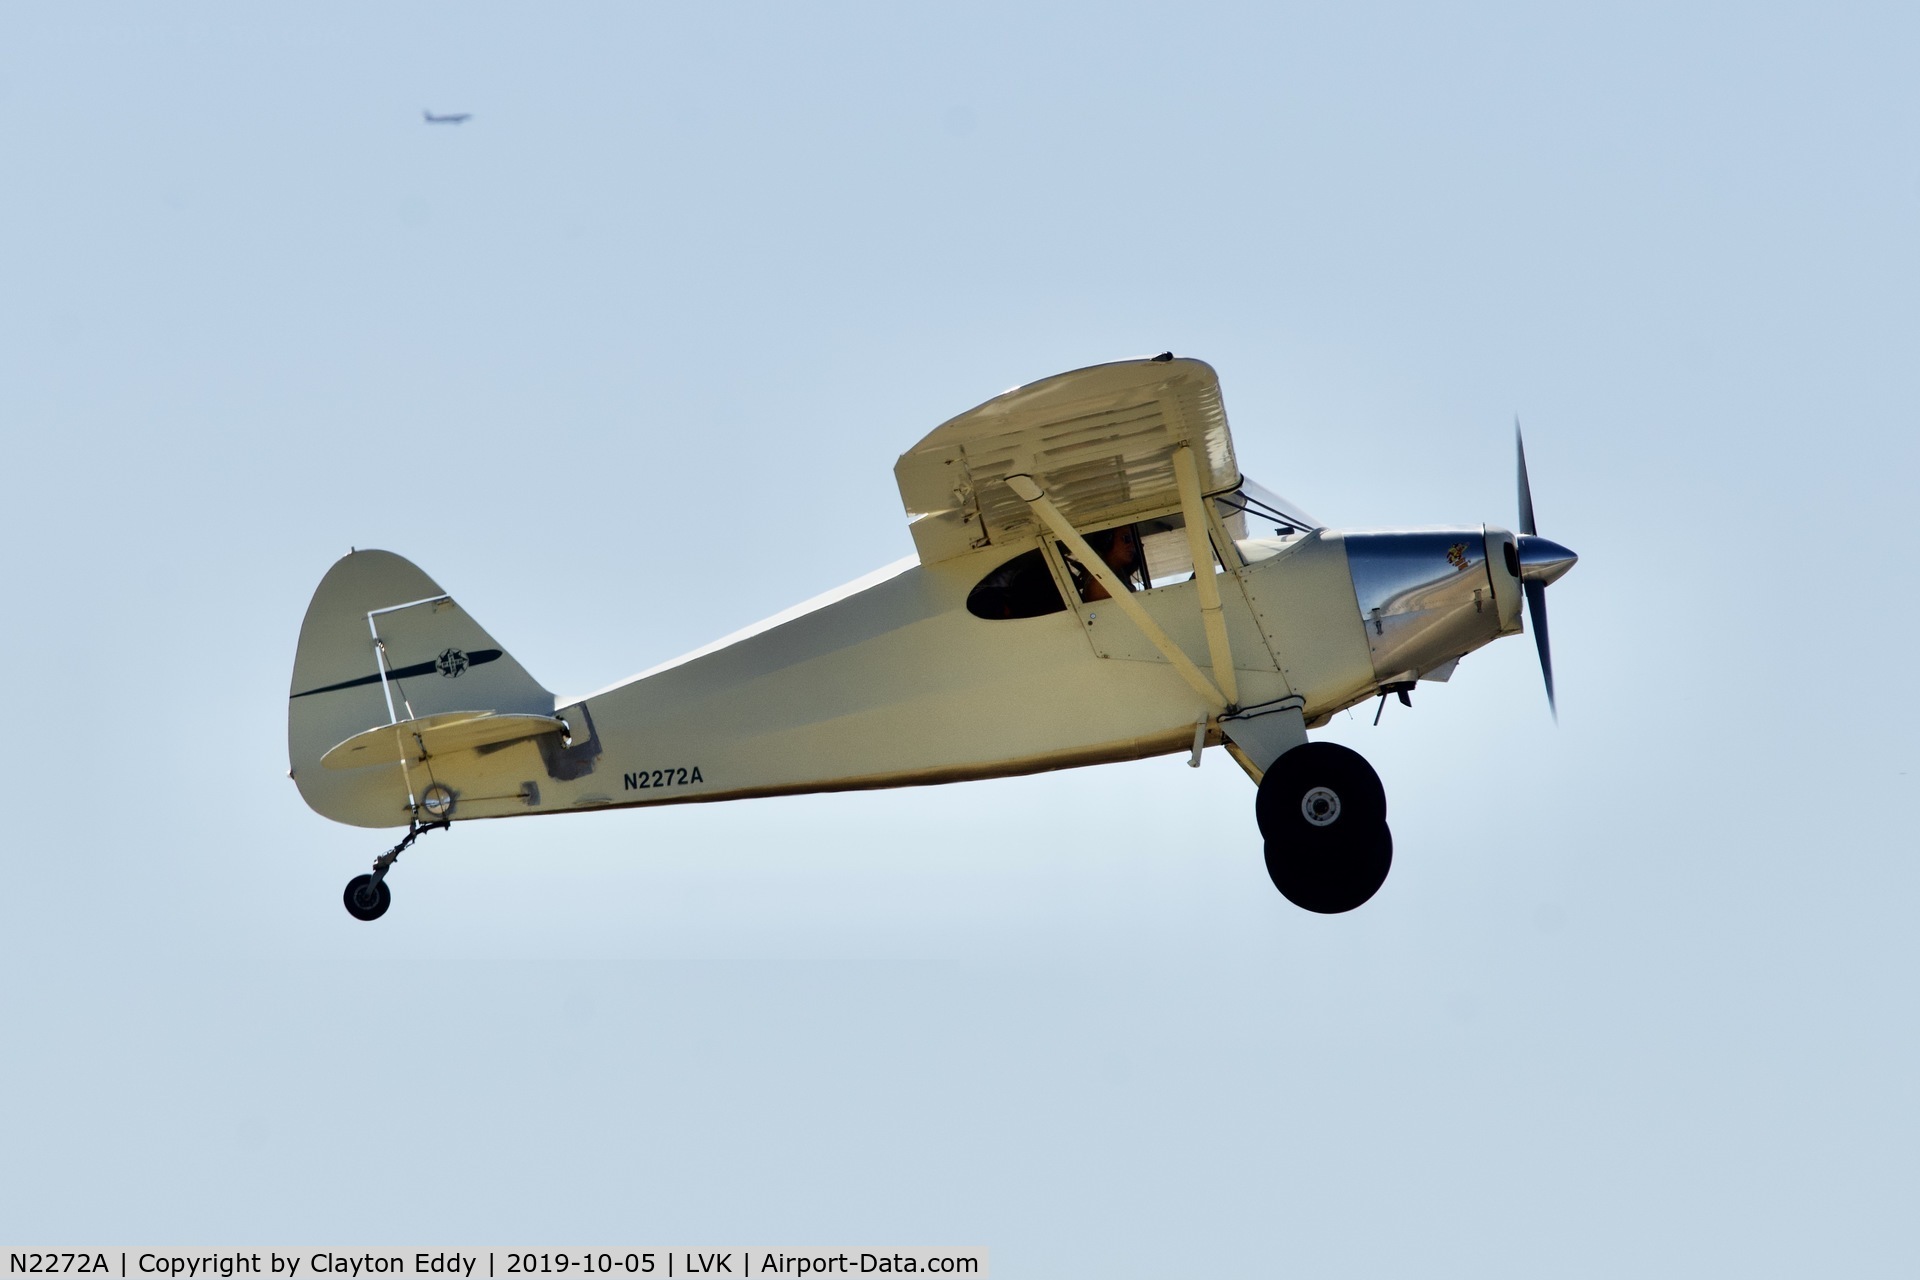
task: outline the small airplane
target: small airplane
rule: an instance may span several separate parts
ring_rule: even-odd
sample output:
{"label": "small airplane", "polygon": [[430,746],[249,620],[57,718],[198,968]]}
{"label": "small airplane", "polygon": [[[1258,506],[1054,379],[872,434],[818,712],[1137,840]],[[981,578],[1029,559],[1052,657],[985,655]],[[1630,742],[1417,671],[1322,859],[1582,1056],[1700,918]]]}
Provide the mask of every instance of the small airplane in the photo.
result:
{"label": "small airplane", "polygon": [[1517,424],[1519,533],[1488,525],[1384,531],[1336,531],[1240,475],[1215,370],[1171,353],[1080,369],[1016,388],[942,424],[900,457],[894,470],[918,554],[595,694],[558,700],[431,578],[397,554],[356,550],[334,564],[317,587],[301,628],[289,696],[290,775],[310,808],[343,824],[408,831],[344,891],[348,913],[372,921],[389,909],[391,866],[420,835],[466,820],[986,779],[1185,752],[1197,768],[1206,747],[1219,746],[1251,777],[1270,879],[1293,904],[1321,914],[1350,911],[1374,896],[1390,870],[1393,847],[1381,780],[1358,752],[1307,736],[1341,710],[1449,678],[1463,654],[1521,630],[1524,599],[1553,705],[1544,590],[1577,562],[1573,553],[1538,534]]}
{"label": "small airplane", "polygon": [[453,113],[441,115],[437,115],[428,110],[423,110],[423,116],[426,123],[433,124],[460,124],[472,118],[471,113]]}

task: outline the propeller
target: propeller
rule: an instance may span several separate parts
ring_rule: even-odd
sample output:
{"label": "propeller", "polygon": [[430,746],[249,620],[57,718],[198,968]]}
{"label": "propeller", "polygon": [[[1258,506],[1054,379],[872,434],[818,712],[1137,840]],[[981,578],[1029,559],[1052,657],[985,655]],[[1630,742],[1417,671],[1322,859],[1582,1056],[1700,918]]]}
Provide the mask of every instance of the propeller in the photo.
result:
{"label": "propeller", "polygon": [[1562,576],[1577,563],[1578,557],[1564,546],[1538,536],[1520,425],[1516,416],[1517,479],[1520,533],[1516,547],[1521,579],[1529,611],[1530,624],[1535,638],[1551,712],[1557,721],[1545,595],[1547,586]]}

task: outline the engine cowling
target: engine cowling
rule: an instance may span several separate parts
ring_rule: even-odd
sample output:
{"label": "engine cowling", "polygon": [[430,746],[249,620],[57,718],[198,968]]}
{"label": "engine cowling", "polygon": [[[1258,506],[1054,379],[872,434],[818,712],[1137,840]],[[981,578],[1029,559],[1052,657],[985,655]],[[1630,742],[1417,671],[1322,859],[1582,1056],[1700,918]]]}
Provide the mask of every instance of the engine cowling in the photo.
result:
{"label": "engine cowling", "polygon": [[1376,678],[1381,687],[1407,683],[1502,635],[1520,631],[1521,570],[1514,536],[1505,530],[1482,527],[1344,534],[1343,538],[1357,604]]}

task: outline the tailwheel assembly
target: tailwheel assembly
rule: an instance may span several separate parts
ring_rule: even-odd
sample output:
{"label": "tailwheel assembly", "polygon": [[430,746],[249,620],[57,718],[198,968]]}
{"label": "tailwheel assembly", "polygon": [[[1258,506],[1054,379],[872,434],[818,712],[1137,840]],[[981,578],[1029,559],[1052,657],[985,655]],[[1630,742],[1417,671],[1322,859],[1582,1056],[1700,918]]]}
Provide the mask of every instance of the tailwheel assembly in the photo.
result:
{"label": "tailwheel assembly", "polygon": [[382,917],[391,906],[391,891],[386,882],[386,877],[399,856],[422,835],[430,831],[448,829],[451,824],[450,818],[423,824],[416,821],[398,844],[375,859],[371,873],[359,875],[348,882],[343,895],[345,909],[357,920],[372,921]]}

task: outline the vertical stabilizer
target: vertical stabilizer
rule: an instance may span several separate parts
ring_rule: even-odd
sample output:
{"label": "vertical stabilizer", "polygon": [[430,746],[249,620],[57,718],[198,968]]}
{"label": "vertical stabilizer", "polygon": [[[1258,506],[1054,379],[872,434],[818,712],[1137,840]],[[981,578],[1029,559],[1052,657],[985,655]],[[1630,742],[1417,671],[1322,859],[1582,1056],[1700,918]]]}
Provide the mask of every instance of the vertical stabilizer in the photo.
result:
{"label": "vertical stabilizer", "polygon": [[404,558],[384,551],[357,551],[335,563],[316,590],[301,628],[290,691],[288,733],[291,773],[307,804],[326,817],[364,827],[404,826],[411,820],[409,779],[400,763],[345,770],[322,768],[321,757],[343,741],[378,725],[459,711],[550,715],[555,699],[433,580]]}

